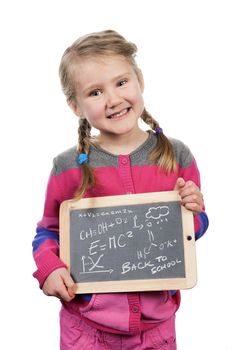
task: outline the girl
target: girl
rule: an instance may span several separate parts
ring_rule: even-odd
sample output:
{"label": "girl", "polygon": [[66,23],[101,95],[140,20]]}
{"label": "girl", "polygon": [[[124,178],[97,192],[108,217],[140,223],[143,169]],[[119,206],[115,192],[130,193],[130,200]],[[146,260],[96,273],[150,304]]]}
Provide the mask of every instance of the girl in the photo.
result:
{"label": "girl", "polygon": [[[79,39],[65,51],[60,64],[60,77],[63,90],[69,106],[79,118],[79,139],[78,146],[66,151],[55,158],[47,189],[43,218],[38,224],[37,233],[33,242],[34,257],[38,268],[34,275],[38,280],[41,288],[46,295],[52,295],[61,299],[62,306],[60,314],[60,350],[90,349],[94,350],[105,349],[163,349],[172,350],[176,349],[175,329],[175,314],[180,304],[180,291],[174,291],[81,295],[74,295],[74,283],[65,265],[59,258],[59,207],[62,201],[72,198],[90,197],[162,191],[178,190],[184,206],[193,212],[194,216],[196,238],[202,237],[208,226],[208,220],[203,208],[203,199],[200,189],[199,174],[196,163],[189,149],[180,141],[167,138],[158,124],[145,109],[142,95],[144,87],[143,75],[135,62],[136,46],[114,31],[108,30],[87,35]],[[138,126],[140,117],[151,129],[146,132]],[[97,137],[91,137],[91,127],[100,131]]]}

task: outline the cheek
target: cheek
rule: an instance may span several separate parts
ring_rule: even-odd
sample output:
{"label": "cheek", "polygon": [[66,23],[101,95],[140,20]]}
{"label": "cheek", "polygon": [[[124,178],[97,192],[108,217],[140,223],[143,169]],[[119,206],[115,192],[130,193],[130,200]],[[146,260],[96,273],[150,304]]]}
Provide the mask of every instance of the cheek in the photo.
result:
{"label": "cheek", "polygon": [[139,87],[137,87],[133,88],[130,92],[129,90],[128,96],[131,100],[132,102],[137,103],[143,103],[143,98],[142,93]]}
{"label": "cheek", "polygon": [[142,93],[140,92],[138,96],[138,99],[139,103],[144,103],[144,101]]}
{"label": "cheek", "polygon": [[94,121],[99,119],[99,118],[104,115],[103,114],[104,109],[102,104],[96,103],[95,104],[91,104],[87,106],[86,105],[86,110],[88,117]]}
{"label": "cheek", "polygon": [[144,100],[142,95],[140,91],[137,91],[133,96],[132,94],[132,98],[131,100],[137,108],[143,109],[144,107]]}

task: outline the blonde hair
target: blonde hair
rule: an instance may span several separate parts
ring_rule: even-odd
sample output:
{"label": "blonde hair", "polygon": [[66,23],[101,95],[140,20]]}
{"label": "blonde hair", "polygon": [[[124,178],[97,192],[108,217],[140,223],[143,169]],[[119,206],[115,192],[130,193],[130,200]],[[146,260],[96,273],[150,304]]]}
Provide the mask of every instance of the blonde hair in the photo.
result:
{"label": "blonde hair", "polygon": [[[66,97],[68,104],[76,102],[76,83],[74,71],[79,61],[86,58],[110,55],[115,55],[122,56],[127,59],[135,71],[139,80],[140,80],[141,72],[137,65],[135,58],[137,50],[137,48],[135,44],[128,41],[118,33],[112,30],[103,31],[92,33],[81,37],[65,50],[60,63],[59,72],[62,89]],[[161,132],[157,137],[157,143],[155,148],[151,153],[149,159],[153,162],[157,162],[166,173],[176,170],[176,163],[174,151],[171,143],[167,137]],[[90,154],[89,153],[91,142],[91,126],[85,118],[80,118],[79,127],[78,131],[79,139],[77,150],[80,153]],[[82,179],[79,187],[75,194],[75,197],[80,198],[85,194],[85,192],[95,184],[95,180],[93,172],[89,164],[84,162],[81,166],[82,172]],[[152,130],[154,130],[159,127],[159,123],[144,109],[141,117],[144,122],[149,125]]]}

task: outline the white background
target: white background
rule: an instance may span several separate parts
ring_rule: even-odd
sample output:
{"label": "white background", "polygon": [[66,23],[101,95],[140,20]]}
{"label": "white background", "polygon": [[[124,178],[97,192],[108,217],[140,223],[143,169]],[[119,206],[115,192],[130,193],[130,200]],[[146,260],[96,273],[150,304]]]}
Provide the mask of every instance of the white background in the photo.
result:
{"label": "white background", "polygon": [[46,184],[54,156],[76,143],[77,120],[67,106],[61,90],[57,72],[61,56],[66,48],[79,36],[94,31],[113,28],[138,45],[138,62],[144,74],[145,82],[145,103],[147,108],[159,121],[167,135],[183,140],[190,147],[196,158],[201,172],[202,184],[210,225],[208,232],[197,244],[198,272],[198,284],[194,289],[183,291],[181,307],[177,314],[177,334],[179,350],[209,349],[214,350],[233,350],[232,325],[233,302],[232,293],[233,240],[232,223],[232,129],[230,125],[233,114],[232,100],[233,96],[233,16],[232,1],[183,0],[139,1],[116,0],[80,1],[63,0],[15,1],[8,0],[0,5],[0,53],[1,163],[1,296],[0,316],[2,320],[0,344],[1,349],[59,349],[58,299],[44,296],[31,276],[35,268],[31,255],[31,242],[34,235],[36,222],[41,218]]}

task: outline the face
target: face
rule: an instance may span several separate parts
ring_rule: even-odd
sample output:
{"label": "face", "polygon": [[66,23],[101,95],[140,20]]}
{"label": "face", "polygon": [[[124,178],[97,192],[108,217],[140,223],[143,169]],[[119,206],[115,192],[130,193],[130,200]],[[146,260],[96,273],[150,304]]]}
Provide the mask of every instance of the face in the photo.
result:
{"label": "face", "polygon": [[143,89],[143,80],[142,76],[136,73],[132,66],[124,57],[118,56],[108,56],[105,57],[82,60],[77,66],[75,71],[77,84],[77,88],[76,103],[72,104],[72,108],[79,117],[85,117],[93,127],[99,130],[102,137],[122,135],[129,133],[136,133],[139,129],[138,120],[144,108],[144,103],[142,95]]}

